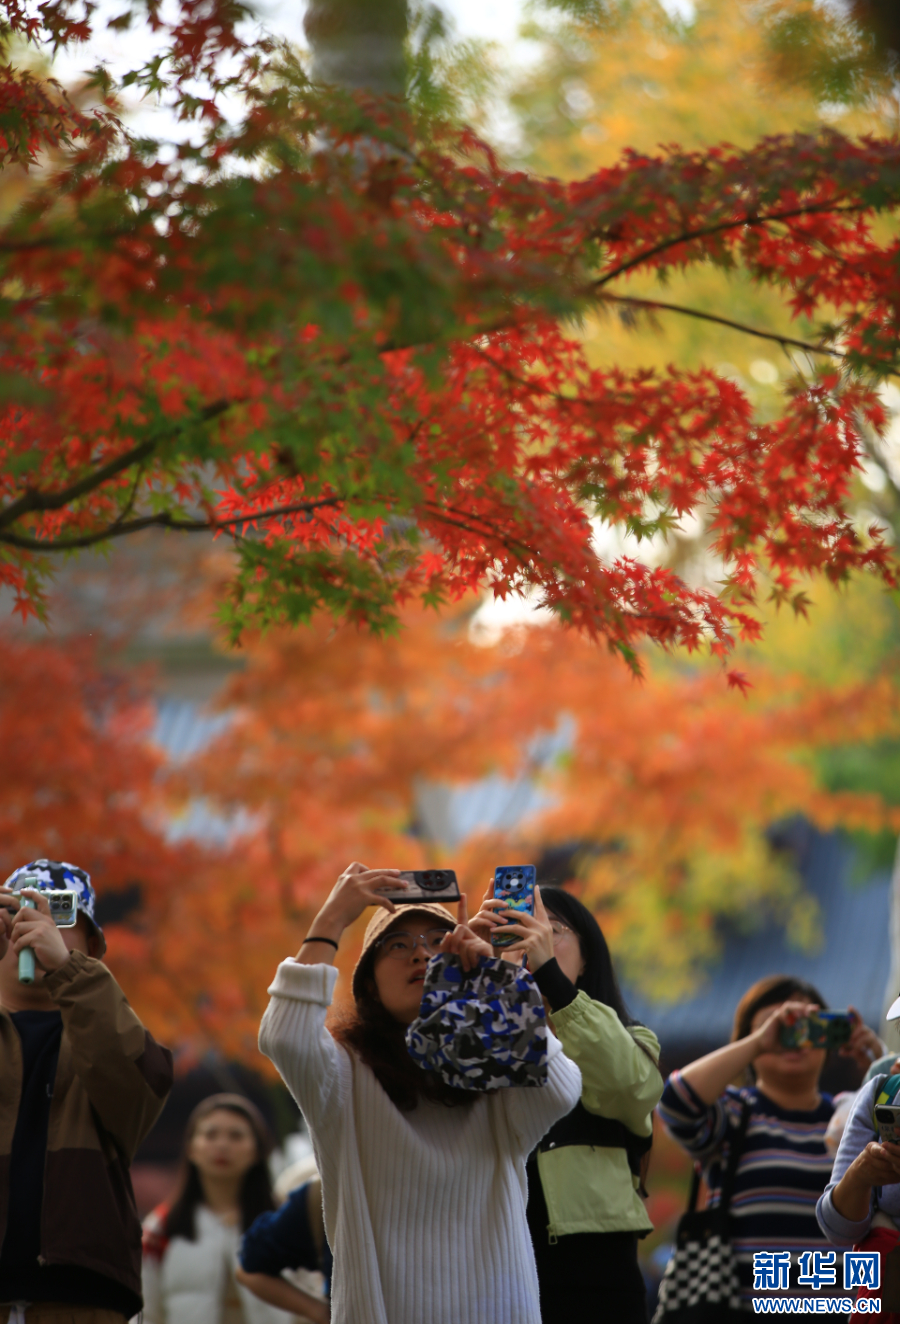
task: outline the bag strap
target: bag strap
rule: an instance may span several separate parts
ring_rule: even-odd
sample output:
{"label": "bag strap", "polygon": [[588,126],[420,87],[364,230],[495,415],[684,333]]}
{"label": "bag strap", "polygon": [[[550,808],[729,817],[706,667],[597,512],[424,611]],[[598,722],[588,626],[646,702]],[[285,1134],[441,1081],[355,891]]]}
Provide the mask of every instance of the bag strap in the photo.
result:
{"label": "bag strap", "polygon": [[693,1214],[696,1210],[700,1187],[702,1166],[699,1162],[695,1162],[693,1168],[691,1184],[687,1208],[687,1214]]}
{"label": "bag strap", "polygon": [[750,1103],[743,1099],[741,1116],[730,1142],[728,1159],[724,1174],[720,1193],[719,1208],[723,1215],[727,1215],[730,1209],[732,1194],[738,1163],[743,1151],[745,1137],[752,1109]]}

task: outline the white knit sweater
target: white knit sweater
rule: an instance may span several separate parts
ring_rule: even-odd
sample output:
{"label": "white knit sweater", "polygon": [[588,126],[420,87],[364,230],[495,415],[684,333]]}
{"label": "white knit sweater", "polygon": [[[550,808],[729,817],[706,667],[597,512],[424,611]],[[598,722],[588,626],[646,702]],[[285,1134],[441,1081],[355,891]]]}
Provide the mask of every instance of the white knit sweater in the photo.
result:
{"label": "white knit sweater", "polygon": [[279,966],[260,1030],[260,1049],[275,1063],[302,1111],[310,1129],[322,1179],[326,1233],[335,1257],[332,1324],[540,1324],[537,1276],[525,1214],[526,1194],[525,1159],[548,1128],[579,1101],[581,1074],[550,1035],[549,1081],[543,1088],[511,1088],[480,1096],[469,1109],[420,1102],[412,1113],[401,1112],[391,1102],[370,1069],[334,1040],[324,1024],[338,972],[332,966],[302,965],[288,959]]}

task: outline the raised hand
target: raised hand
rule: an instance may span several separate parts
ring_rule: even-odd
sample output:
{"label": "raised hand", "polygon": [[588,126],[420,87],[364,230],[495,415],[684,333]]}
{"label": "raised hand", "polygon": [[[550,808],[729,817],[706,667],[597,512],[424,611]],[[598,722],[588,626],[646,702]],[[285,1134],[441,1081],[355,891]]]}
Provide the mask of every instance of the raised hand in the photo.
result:
{"label": "raised hand", "polygon": [[16,894],[6,891],[0,891],[0,961],[4,958],[8,949],[11,935],[14,916],[18,908],[18,898]]}
{"label": "raised hand", "polygon": [[512,918],[515,922],[503,925],[504,933],[516,934],[518,942],[501,950],[505,959],[514,956],[526,956],[529,970],[533,973],[554,957],[554,935],[549,917],[544,906],[539,887],[534,888],[534,915],[508,908],[503,908],[502,903],[491,903],[501,908],[496,911],[501,920]]}
{"label": "raised hand", "polygon": [[[369,905],[379,905],[393,913],[397,907],[383,892],[405,889],[409,884],[399,878],[399,869],[371,869],[359,862],[353,862],[340,875],[331,893],[311,925],[307,938],[326,938],[338,944],[345,928],[354,922]],[[331,944],[306,941],[295,959],[302,964],[329,964],[334,960],[335,948]]]}
{"label": "raised hand", "polygon": [[781,1025],[792,1026],[799,1020],[812,1015],[820,1010],[817,1004],[791,1001],[784,1004],[775,1010],[753,1035],[748,1037],[755,1047],[754,1057],[766,1053],[790,1051],[785,1049],[780,1040]]}
{"label": "raised hand", "polygon": [[875,1031],[865,1025],[858,1011],[851,1006],[847,1009],[853,1019],[853,1029],[849,1041],[839,1049],[840,1055],[851,1057],[863,1071],[867,1070],[872,1062],[889,1051]]}
{"label": "raised hand", "polygon": [[13,950],[17,954],[29,947],[34,951],[36,964],[48,973],[60,968],[69,958],[70,952],[61,932],[51,916],[49,902],[41,892],[35,889],[25,888],[20,895],[34,900],[37,908],[20,907],[12,922],[10,937]]}
{"label": "raised hand", "polygon": [[462,894],[459,902],[458,923],[444,938],[441,945],[442,951],[457,955],[464,970],[468,972],[475,967],[482,956],[493,957],[495,953],[488,942],[476,932],[468,923],[467,904],[466,896]]}

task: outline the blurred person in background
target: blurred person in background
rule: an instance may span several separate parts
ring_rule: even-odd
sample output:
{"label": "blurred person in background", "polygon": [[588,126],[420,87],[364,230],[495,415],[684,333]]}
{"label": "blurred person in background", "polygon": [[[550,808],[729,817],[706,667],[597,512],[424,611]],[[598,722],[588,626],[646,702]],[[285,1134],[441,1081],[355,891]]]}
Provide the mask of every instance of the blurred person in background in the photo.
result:
{"label": "blurred person in background", "polygon": [[[4,1324],[122,1324],[141,1309],[140,1226],[128,1171],[133,1155],[161,1112],[173,1081],[172,1054],[157,1044],[128,1004],[120,987],[101,959],[107,942],[94,918],[96,897],[88,874],[71,864],[41,859],[15,871],[0,890],[0,1160],[0,1321]],[[44,892],[63,889],[75,894],[76,926],[57,928]],[[34,953],[34,982],[19,981],[19,954],[28,949]],[[32,900],[36,908],[20,907],[22,896]]]}
{"label": "blurred person in background", "polygon": [[[625,1008],[602,931],[590,911],[573,896],[557,888],[535,889],[535,915],[515,913],[516,921],[503,931],[517,933],[522,941],[504,950],[504,956],[524,955],[544,999],[552,1026],[566,1053],[582,1072],[582,1095],[574,1109],[550,1128],[528,1160],[528,1217],[538,1269],[543,1324],[575,1324],[586,1320],[625,1324],[646,1324],[646,1290],[637,1255],[637,1239],[654,1229],[642,1201],[642,1162],[648,1156],[652,1137],[652,1113],[664,1086],[658,1066],[659,1043],[652,1031],[634,1022]],[[493,898],[493,885],[472,927],[487,932],[514,914]]]}
{"label": "blurred person in background", "polygon": [[[900,1104],[900,1060],[894,1052],[873,1063],[854,1099],[843,1131],[829,1184],[818,1202],[817,1215],[820,1226],[832,1245],[844,1250],[853,1248],[866,1252],[877,1252],[881,1257],[881,1290],[870,1292],[864,1289],[860,1295],[881,1297],[880,1319],[885,1324],[900,1324],[900,1304],[896,1272],[887,1273],[885,1259],[891,1255],[895,1261],[900,1253],[900,1145],[880,1140],[874,1112],[877,1103]],[[887,1020],[900,1019],[900,997],[887,1012]]]}
{"label": "blurred person in background", "polygon": [[[736,1010],[731,1043],[669,1076],[657,1111],[672,1135],[703,1168],[711,1206],[717,1205],[730,1145],[747,1106],[748,1123],[736,1171],[732,1204],[732,1242],[737,1258],[744,1309],[752,1313],[753,1251],[791,1251],[793,1265],[801,1251],[829,1249],[816,1218],[816,1203],[829,1181],[833,1159],[824,1140],[834,1109],[832,1097],[819,1091],[819,1080],[827,1055],[826,1050],[807,1047],[785,1049],[780,1042],[780,1029],[827,1005],[819,992],[805,981],[787,976],[774,976],[758,981],[743,996]],[[862,1072],[884,1051],[884,1044],[856,1015],[852,1038],[839,1052],[854,1059]],[[793,1268],[790,1294],[803,1295]],[[844,1320],[844,1315],[824,1315],[823,1319]],[[836,1292],[842,1291],[840,1270]],[[743,1075],[746,1084],[732,1084]]]}
{"label": "blurred person in background", "polygon": [[237,1254],[241,1236],[259,1214],[275,1208],[268,1165],[271,1142],[264,1119],[250,1100],[235,1094],[217,1094],[202,1101],[192,1113],[186,1129],[180,1182],[173,1200],[155,1209],[145,1221],[143,1275],[145,1304],[143,1324],[288,1324],[291,1316],[262,1301],[237,1281]]}
{"label": "blurred person in background", "polygon": [[[581,1076],[549,1033],[547,1079],[543,1088],[509,1087],[481,1093],[454,1087],[413,1060],[406,1047],[406,1031],[419,1014],[426,968],[433,954],[454,953],[466,971],[495,953],[465,922],[465,903],[460,901],[459,924],[443,906],[432,903],[393,904],[382,892],[401,888],[397,870],[370,870],[355,862],[341,875],[296,957],[279,965],[260,1031],[260,1048],[276,1064],[307,1120],[322,1178],[326,1231],[335,1259],[331,1313],[336,1324],[540,1324],[538,1282],[526,1215],[525,1160],[545,1131],[579,1101]],[[343,932],[371,905],[382,906],[367,927],[352,983],[354,1007],[331,1031],[325,1023],[338,973],[331,965]]]}
{"label": "blurred person in background", "polygon": [[325,1237],[321,1181],[312,1155],[279,1174],[273,1190],[280,1206],[276,1211],[261,1213],[244,1235],[240,1247],[237,1280],[262,1299],[315,1324],[328,1324],[332,1256]]}

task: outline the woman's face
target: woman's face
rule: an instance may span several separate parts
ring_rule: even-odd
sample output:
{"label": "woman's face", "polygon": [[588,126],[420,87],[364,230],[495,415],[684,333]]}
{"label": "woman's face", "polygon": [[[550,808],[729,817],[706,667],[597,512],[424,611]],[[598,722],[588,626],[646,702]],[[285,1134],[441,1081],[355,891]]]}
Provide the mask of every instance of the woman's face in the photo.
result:
{"label": "woman's face", "polygon": [[554,932],[554,955],[562,972],[574,983],[584,971],[585,964],[578,935],[563,921],[548,910],[548,917]]}
{"label": "woman's face", "polygon": [[[763,1053],[756,1057],[753,1064],[759,1086],[765,1091],[765,1083],[768,1079],[782,1091],[802,1094],[816,1084],[824,1066],[827,1053],[825,1049],[815,1049],[807,1046],[794,1049]],[[750,1028],[751,1032],[760,1029],[785,1003],[761,1008],[753,1017]],[[796,1002],[796,995],[792,1000]]]}
{"label": "woman's face", "polygon": [[409,1025],[419,1014],[426,968],[429,960],[439,950],[442,936],[450,927],[437,924],[426,915],[403,916],[393,923],[383,936],[375,959],[374,978],[378,999],[393,1018],[404,1025]]}
{"label": "woman's face", "polygon": [[258,1160],[257,1141],[249,1122],[239,1115],[228,1110],[222,1109],[211,1112],[198,1123],[188,1147],[188,1158],[194,1163],[202,1177],[240,1179]]}

